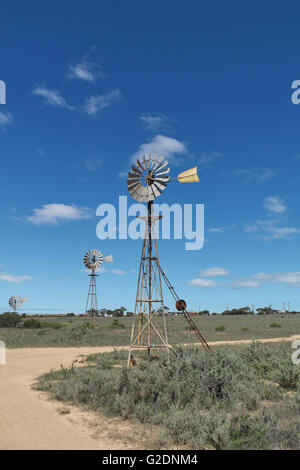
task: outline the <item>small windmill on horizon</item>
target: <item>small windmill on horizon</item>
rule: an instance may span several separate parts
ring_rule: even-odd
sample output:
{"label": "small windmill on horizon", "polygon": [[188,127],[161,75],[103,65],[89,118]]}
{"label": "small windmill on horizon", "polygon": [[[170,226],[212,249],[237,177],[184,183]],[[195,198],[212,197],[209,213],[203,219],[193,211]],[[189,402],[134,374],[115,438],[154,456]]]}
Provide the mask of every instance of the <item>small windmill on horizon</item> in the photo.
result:
{"label": "small windmill on horizon", "polygon": [[97,294],[96,283],[96,278],[99,275],[95,273],[100,267],[103,261],[108,262],[113,262],[113,256],[111,255],[104,257],[102,253],[97,249],[92,249],[87,251],[83,258],[83,262],[87,269],[91,271],[90,275],[90,281],[87,300],[86,304],[85,315],[88,316],[97,316],[99,311],[98,308]]}

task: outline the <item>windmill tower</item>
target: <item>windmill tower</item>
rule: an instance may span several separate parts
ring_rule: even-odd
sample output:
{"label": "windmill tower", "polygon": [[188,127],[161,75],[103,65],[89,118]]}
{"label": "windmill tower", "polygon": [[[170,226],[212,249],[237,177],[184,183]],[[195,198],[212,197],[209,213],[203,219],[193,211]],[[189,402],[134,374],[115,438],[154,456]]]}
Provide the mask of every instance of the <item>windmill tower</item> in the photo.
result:
{"label": "windmill tower", "polygon": [[210,349],[193,320],[186,311],[186,304],[184,300],[179,298],[165,273],[160,266],[159,259],[157,241],[155,234],[155,223],[160,217],[154,215],[152,209],[154,200],[161,195],[169,182],[176,179],[180,182],[199,182],[196,167],[179,174],[176,178],[170,180],[168,162],[162,157],[148,155],[148,159],[144,156],[133,165],[129,173],[127,182],[130,195],[137,201],[147,203],[147,217],[140,217],[146,221],[145,234],[143,242],[138,279],[138,283],[134,311],[134,318],[128,360],[128,367],[131,362],[133,349],[142,348],[147,349],[149,358],[151,358],[152,350],[156,348],[164,348],[169,350],[162,285],[162,277],[175,300],[177,310],[182,312],[201,342],[206,348]]}
{"label": "windmill tower", "polygon": [[98,274],[96,274],[96,270],[100,267],[103,261],[109,262],[113,262],[113,256],[111,255],[104,257],[100,251],[96,249],[92,249],[87,251],[83,258],[83,262],[87,269],[91,270],[89,287],[87,300],[86,305],[85,314],[88,315],[93,316],[98,314],[97,292],[96,287],[96,277],[98,277]]}
{"label": "windmill tower", "polygon": [[10,297],[8,303],[9,305],[16,314],[18,308],[20,308],[22,304],[26,301],[27,301],[27,299],[22,297],[18,295],[14,295]]}

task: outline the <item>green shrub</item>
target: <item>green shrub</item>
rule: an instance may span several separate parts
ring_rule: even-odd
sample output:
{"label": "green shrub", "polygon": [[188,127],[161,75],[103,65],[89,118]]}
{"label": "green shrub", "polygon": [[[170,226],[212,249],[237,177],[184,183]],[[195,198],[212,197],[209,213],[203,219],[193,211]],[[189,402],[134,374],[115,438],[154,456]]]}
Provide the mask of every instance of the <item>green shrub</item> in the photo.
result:
{"label": "green shrub", "polygon": [[32,319],[28,319],[24,320],[23,327],[26,328],[36,329],[37,328],[41,328],[42,326],[41,322],[33,318]]}
{"label": "green shrub", "polygon": [[[251,345],[231,349],[223,347],[216,349],[212,355],[195,348],[177,348],[168,365],[166,353],[162,352],[157,360],[149,361],[141,360],[147,356],[141,353],[135,353],[138,365],[129,369],[112,367],[116,364],[126,365],[128,351],[114,351],[113,353],[95,354],[87,358],[87,365],[79,368],[62,368],[40,377],[35,387],[40,390],[48,391],[53,398],[64,402],[87,405],[89,408],[126,419],[131,418],[136,419],[142,423],[159,426],[166,445],[177,445],[195,449],[250,449],[299,448],[300,422],[300,371],[291,363],[290,352],[278,345],[268,346],[253,342]],[[292,398],[287,398],[282,388],[298,390]],[[265,400],[270,400],[268,407],[261,406]]]}
{"label": "green shrub", "polygon": [[280,328],[283,326],[281,324],[274,322],[270,324],[270,327],[275,328]]}
{"label": "green shrub", "polygon": [[225,331],[226,329],[227,328],[223,325],[217,327],[216,326],[215,331]]}
{"label": "green shrub", "polygon": [[124,324],[120,322],[116,317],[112,322],[108,327],[108,328],[113,329],[124,329]]}

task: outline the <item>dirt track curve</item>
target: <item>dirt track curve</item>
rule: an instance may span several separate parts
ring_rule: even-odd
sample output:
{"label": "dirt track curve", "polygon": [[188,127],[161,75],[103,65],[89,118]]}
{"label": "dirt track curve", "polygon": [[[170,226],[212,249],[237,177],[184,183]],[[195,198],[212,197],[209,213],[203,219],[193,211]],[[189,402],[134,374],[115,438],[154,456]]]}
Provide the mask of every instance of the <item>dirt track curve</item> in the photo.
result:
{"label": "dirt track curve", "polygon": [[[71,348],[39,348],[7,349],[6,365],[0,365],[0,449],[71,449],[101,449],[105,450],[141,448],[145,448],[145,437],[142,427],[132,425],[117,418],[107,418],[73,407],[68,407],[72,411],[68,414],[60,414],[57,410],[64,405],[48,400],[46,394],[32,390],[31,385],[39,375],[52,369],[58,368],[62,365],[67,366],[83,355],[100,352],[112,351],[114,347],[87,347]],[[264,343],[270,342],[289,341],[300,339],[300,335],[286,338],[272,338],[259,340]],[[252,340],[241,340],[239,341],[219,341],[210,343],[211,345],[234,344],[247,344]]]}

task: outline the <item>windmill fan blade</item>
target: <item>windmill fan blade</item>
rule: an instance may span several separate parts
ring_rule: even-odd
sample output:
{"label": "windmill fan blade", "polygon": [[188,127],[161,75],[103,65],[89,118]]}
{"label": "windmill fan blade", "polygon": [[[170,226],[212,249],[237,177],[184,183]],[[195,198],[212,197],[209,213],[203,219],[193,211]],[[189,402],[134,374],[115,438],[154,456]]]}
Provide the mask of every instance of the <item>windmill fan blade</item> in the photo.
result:
{"label": "windmill fan blade", "polygon": [[138,181],[131,182],[130,180],[127,181],[128,185],[128,189],[131,190],[140,186],[142,186],[140,182]]}
{"label": "windmill fan blade", "polygon": [[168,174],[170,172],[170,168],[167,168],[167,169],[157,172],[155,172],[155,176],[159,176],[161,175]]}
{"label": "windmill fan blade", "polygon": [[138,158],[137,161],[138,162],[136,162],[139,167],[141,170],[142,172],[144,169],[142,165],[139,160]]}
{"label": "windmill fan blade", "polygon": [[164,183],[167,183],[168,182],[170,178],[169,176],[165,177],[161,176],[163,177],[157,178],[156,177],[154,181],[156,182],[157,181]]}
{"label": "windmill fan blade", "polygon": [[142,163],[144,170],[148,168],[147,167],[145,155],[143,155],[142,159]]}
{"label": "windmill fan blade", "polygon": [[152,192],[152,188],[151,185],[149,185],[147,186],[148,196],[148,201],[151,201],[155,199],[155,195],[153,191]]}
{"label": "windmill fan blade", "polygon": [[142,185],[140,185],[140,187],[133,189],[135,190],[130,191],[131,196],[136,200],[139,202],[147,202],[148,198],[148,189]]}
{"label": "windmill fan blade", "polygon": [[156,186],[154,187],[156,187],[162,191],[166,188],[166,184],[155,181],[153,184]]}
{"label": "windmill fan blade", "polygon": [[168,161],[163,161],[165,162],[160,163],[158,167],[155,169],[155,173],[161,170],[167,166],[168,165]]}
{"label": "windmill fan blade", "polygon": [[140,180],[140,175],[137,174],[132,172],[129,172],[128,174],[128,178],[131,179]]}
{"label": "windmill fan blade", "polygon": [[152,183],[151,188],[155,196],[155,198],[156,198],[162,194],[162,191],[157,187],[153,184]]}
{"label": "windmill fan blade", "polygon": [[158,157],[158,156],[156,153],[152,158],[151,164],[150,165],[150,169],[153,169],[154,166]]}
{"label": "windmill fan blade", "polygon": [[156,170],[161,162],[162,162],[163,158],[162,156],[160,157],[159,157],[155,164],[154,166],[153,164],[153,171],[157,171]]}
{"label": "windmill fan blade", "polygon": [[132,171],[140,175],[143,173],[137,168],[136,168],[133,164],[131,168],[132,170]]}

